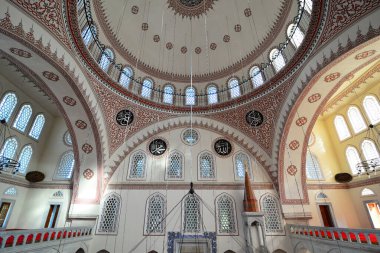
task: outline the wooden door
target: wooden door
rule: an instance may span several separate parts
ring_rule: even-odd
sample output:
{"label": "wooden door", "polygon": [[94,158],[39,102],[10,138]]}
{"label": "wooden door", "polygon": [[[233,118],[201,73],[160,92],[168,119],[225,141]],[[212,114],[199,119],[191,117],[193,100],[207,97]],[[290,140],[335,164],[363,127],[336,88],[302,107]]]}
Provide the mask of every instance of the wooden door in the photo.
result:
{"label": "wooden door", "polygon": [[3,202],[1,203],[0,212],[0,228],[4,226],[11,204],[10,202]]}
{"label": "wooden door", "polygon": [[327,227],[333,227],[335,226],[334,223],[331,211],[329,205],[319,205],[319,207],[320,211],[324,226]]}

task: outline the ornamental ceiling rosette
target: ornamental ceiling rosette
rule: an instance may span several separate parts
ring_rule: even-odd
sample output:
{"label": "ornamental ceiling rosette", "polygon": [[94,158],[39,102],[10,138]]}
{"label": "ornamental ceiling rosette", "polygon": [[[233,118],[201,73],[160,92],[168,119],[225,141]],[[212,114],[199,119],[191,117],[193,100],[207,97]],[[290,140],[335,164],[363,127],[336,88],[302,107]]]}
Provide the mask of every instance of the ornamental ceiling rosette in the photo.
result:
{"label": "ornamental ceiling rosette", "polygon": [[184,18],[187,17],[191,19],[195,17],[199,18],[199,16],[206,14],[208,10],[213,9],[213,5],[216,0],[168,0],[169,8],[172,8],[175,13],[181,15],[183,19]]}

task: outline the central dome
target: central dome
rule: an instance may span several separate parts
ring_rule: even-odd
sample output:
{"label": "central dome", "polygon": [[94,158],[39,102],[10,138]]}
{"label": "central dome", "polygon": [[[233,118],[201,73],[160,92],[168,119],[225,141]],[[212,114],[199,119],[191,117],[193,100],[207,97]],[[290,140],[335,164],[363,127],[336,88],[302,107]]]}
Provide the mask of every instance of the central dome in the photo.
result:
{"label": "central dome", "polygon": [[195,17],[199,18],[201,15],[205,14],[208,10],[213,8],[212,6],[215,0],[168,0],[169,8],[171,8],[174,10],[175,14],[179,14],[183,17],[191,18]]}

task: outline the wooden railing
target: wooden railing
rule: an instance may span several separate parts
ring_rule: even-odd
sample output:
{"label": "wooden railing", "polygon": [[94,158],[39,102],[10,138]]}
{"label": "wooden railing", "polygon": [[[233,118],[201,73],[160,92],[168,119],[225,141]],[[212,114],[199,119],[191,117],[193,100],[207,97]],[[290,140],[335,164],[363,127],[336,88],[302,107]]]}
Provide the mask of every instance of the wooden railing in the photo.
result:
{"label": "wooden railing", "polygon": [[28,245],[39,244],[63,240],[66,242],[69,240],[84,239],[87,237],[90,238],[92,235],[92,227],[66,227],[64,228],[36,229],[28,230],[18,230],[0,231],[0,249],[25,246]]}

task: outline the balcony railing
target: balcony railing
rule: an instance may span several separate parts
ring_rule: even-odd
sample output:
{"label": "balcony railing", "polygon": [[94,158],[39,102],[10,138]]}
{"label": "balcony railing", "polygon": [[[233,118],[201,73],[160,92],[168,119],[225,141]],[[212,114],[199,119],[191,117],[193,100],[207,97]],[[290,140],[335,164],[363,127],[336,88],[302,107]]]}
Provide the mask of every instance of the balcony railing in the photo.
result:
{"label": "balcony railing", "polygon": [[286,225],[292,239],[299,239],[303,240],[307,243],[316,243],[324,244],[333,243],[343,248],[355,250],[356,249],[366,249],[365,253],[366,252],[380,252],[380,247],[379,243],[380,239],[380,230],[372,229],[357,229],[345,228],[323,227],[312,226],[302,225]]}
{"label": "balcony railing", "polygon": [[92,227],[68,227],[64,228],[37,229],[27,230],[18,230],[0,231],[0,252],[3,252],[4,249],[19,248],[23,246],[28,246],[30,247],[37,244],[42,246],[42,244],[50,242],[63,243],[70,241],[90,239],[92,235]]}

